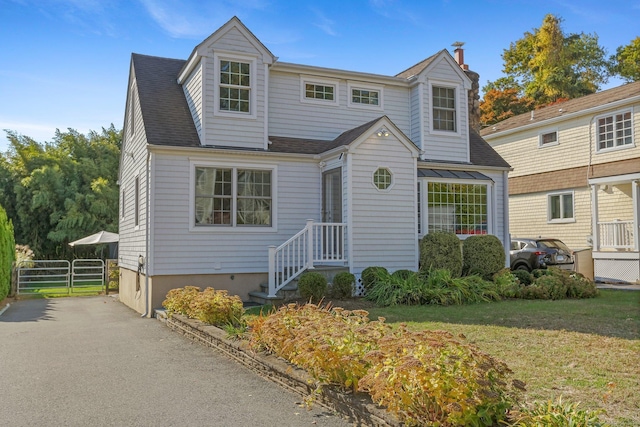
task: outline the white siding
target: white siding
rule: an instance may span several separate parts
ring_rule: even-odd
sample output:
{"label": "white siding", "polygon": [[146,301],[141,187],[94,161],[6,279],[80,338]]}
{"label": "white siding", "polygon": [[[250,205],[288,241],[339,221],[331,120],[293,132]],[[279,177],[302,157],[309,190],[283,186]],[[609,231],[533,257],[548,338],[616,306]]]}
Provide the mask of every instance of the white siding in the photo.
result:
{"label": "white siding", "polygon": [[[137,90],[129,91],[130,102],[126,105],[132,105],[134,114],[133,122],[135,126],[132,133],[128,128],[124,133],[123,146],[121,155],[120,198],[124,194],[124,214],[122,210],[122,200],[119,201],[119,234],[120,238],[118,259],[120,266],[133,270],[137,269],[138,255],[146,256],[145,247],[147,213],[146,204],[146,138],[143,121],[138,98]],[[139,177],[139,226],[135,226],[134,222],[135,178]]]}
{"label": "white siding", "polygon": [[[468,115],[467,104],[468,98],[467,91],[464,87],[464,81],[448,61],[443,59],[431,68],[426,80],[426,84],[421,85],[424,91],[423,96],[423,125],[425,140],[422,147],[425,153],[422,158],[434,160],[465,162],[469,162],[468,145]],[[457,132],[433,132],[432,127],[432,86],[456,87],[456,108],[457,122],[456,126]]]}
{"label": "white siding", "polygon": [[194,69],[183,85],[183,88],[188,105],[194,121],[195,126],[201,141],[202,141],[202,127],[203,115],[202,92],[202,62],[200,62]]}
{"label": "white siding", "polygon": [[[265,69],[260,52],[237,28],[233,28],[207,48],[207,56],[203,58],[204,69],[205,103],[207,109],[204,121],[206,127],[204,145],[212,145],[260,149],[264,149],[265,91]],[[232,114],[214,115],[215,101],[215,94],[219,89],[216,84],[216,75],[219,65],[215,64],[214,53],[219,52],[235,52],[257,58],[251,79],[252,91],[255,91],[255,104],[250,107],[255,110],[255,118],[250,118],[239,112],[235,118]]]}
{"label": "white siding", "polygon": [[[270,166],[277,165],[277,198],[274,202],[274,207],[277,211],[277,231],[253,231],[249,228],[221,229],[202,227],[190,231],[189,202],[192,189],[190,181],[190,159],[186,156],[162,154],[157,156],[155,163],[154,248],[154,274],[160,275],[173,274],[224,274],[266,272],[268,268],[268,246],[281,244],[304,227],[306,219],[320,219],[320,169],[316,162],[293,161],[285,160],[275,161],[264,157],[251,159],[252,163],[263,163]],[[247,156],[236,156],[204,153],[197,156],[198,161],[226,161],[240,164],[247,161]]]}
{"label": "white siding", "polygon": [[[343,132],[361,125],[386,114],[408,137],[410,133],[410,120],[409,87],[385,86],[383,90],[383,102],[384,110],[355,108],[348,106],[348,85],[346,80],[338,80],[338,105],[331,104],[307,103],[301,101],[301,78],[299,74],[288,73],[273,70],[270,74],[269,99],[269,135],[330,140],[335,138]],[[376,81],[372,86],[381,86]],[[313,81],[313,76],[308,78]]]}
{"label": "white siding", "polygon": [[[383,266],[392,271],[399,269],[417,270],[416,193],[416,162],[409,151],[393,135],[384,139],[384,145],[380,145],[380,137],[373,136],[359,146],[351,160],[351,174],[352,184],[351,193],[353,210],[351,219],[353,252],[352,268],[354,272],[360,272],[368,266]],[[380,167],[387,167],[393,175],[391,190],[381,192],[373,184],[372,175]]]}

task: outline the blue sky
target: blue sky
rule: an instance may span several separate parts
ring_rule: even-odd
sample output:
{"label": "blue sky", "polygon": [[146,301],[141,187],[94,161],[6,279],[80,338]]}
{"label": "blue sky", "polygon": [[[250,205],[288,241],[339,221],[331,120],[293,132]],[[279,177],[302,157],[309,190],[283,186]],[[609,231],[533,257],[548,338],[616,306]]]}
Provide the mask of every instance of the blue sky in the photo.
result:
{"label": "blue sky", "polygon": [[[118,129],[122,128],[130,57],[132,52],[165,57],[186,59],[196,45],[235,15],[282,61],[390,75],[394,75],[442,49],[452,50],[451,44],[456,41],[465,42],[465,62],[480,75],[481,86],[502,76],[502,51],[526,32],[539,27],[547,12],[562,17],[565,33],[596,33],[609,54],[640,35],[640,0],[375,0],[58,0],[0,0],[0,129],[9,129],[43,142],[52,140],[56,129],[72,128],[84,133],[114,124]],[[6,133],[0,132],[0,153],[7,149]],[[606,87],[618,86],[621,81],[613,80]]]}

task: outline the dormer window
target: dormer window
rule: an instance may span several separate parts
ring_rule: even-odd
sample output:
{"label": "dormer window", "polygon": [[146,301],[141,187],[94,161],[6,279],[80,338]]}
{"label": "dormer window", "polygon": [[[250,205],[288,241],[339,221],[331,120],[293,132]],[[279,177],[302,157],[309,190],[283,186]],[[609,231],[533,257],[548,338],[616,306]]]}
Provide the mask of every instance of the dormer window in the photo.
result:
{"label": "dormer window", "polygon": [[432,100],[433,122],[433,130],[437,131],[456,132],[456,117],[455,88],[438,86],[432,86]]}
{"label": "dormer window", "polygon": [[255,67],[255,59],[242,57],[215,55],[215,59],[217,68],[216,72],[217,84],[215,113],[238,117],[255,116],[255,77],[254,73]]}
{"label": "dormer window", "polygon": [[250,64],[245,62],[241,62],[222,60],[220,62],[220,110],[250,113]]}

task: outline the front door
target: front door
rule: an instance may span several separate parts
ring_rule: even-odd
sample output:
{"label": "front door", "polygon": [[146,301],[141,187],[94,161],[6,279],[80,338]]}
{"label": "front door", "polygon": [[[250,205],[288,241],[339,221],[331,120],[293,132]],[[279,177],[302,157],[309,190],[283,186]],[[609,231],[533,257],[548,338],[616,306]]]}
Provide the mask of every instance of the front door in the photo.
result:
{"label": "front door", "polygon": [[342,222],[342,168],[338,168],[327,171],[323,173],[322,204],[322,222],[329,223],[337,223]]}

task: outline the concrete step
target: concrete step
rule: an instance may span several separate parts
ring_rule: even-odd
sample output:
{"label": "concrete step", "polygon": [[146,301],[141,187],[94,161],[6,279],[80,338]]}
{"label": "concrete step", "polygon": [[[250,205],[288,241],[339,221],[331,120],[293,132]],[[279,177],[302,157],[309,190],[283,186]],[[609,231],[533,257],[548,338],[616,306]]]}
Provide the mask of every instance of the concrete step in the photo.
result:
{"label": "concrete step", "polygon": [[277,304],[283,302],[284,298],[283,296],[269,297],[268,292],[253,291],[249,293],[250,301],[257,303],[261,305],[273,304]]}

